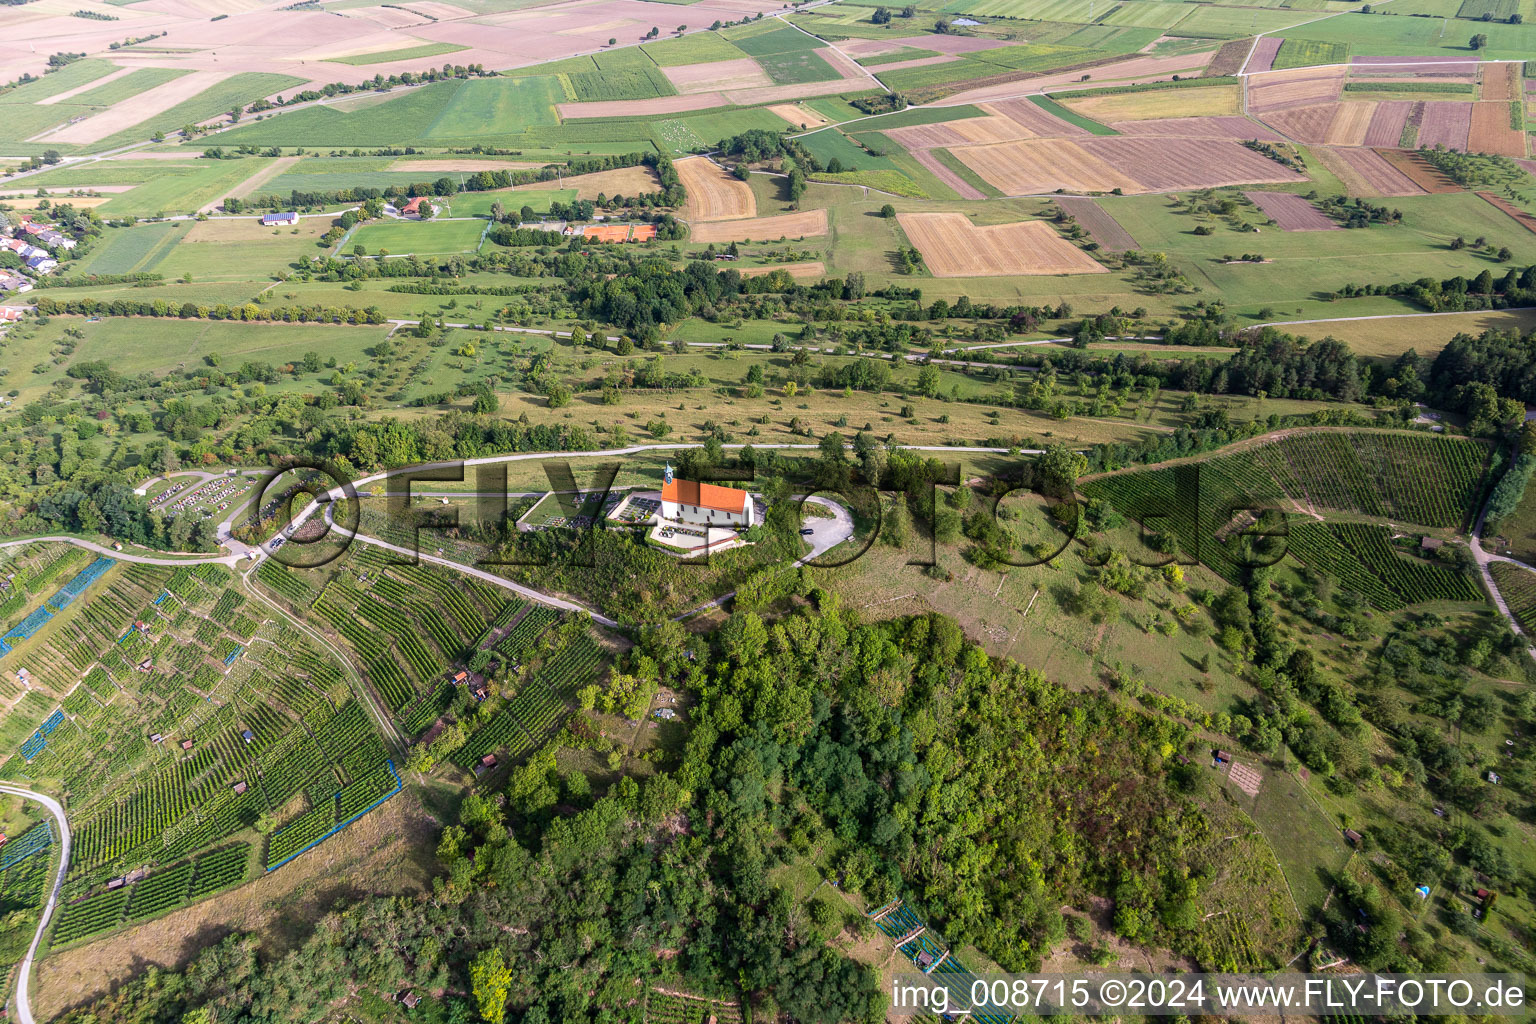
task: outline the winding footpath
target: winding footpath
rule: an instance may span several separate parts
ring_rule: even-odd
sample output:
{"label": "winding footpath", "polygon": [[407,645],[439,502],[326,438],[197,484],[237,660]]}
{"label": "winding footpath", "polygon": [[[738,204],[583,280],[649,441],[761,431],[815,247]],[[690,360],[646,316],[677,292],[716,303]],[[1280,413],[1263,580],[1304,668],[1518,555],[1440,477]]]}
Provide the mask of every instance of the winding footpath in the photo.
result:
{"label": "winding footpath", "polygon": [[54,819],[59,829],[61,854],[55,880],[28,951],[19,965],[16,995],[16,1019],[22,1024],[34,1024],[34,1018],[31,1012],[29,995],[30,975],[35,957],[45,931],[51,920],[69,864],[72,836],[63,807],[51,797],[9,784],[0,784],[0,791],[41,803]]}

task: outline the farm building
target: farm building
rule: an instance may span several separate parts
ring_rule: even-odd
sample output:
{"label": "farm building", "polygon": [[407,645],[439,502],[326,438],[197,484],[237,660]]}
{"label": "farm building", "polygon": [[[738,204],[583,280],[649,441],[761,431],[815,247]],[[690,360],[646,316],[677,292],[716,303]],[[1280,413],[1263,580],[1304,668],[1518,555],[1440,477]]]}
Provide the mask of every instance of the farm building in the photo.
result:
{"label": "farm building", "polygon": [[1229,753],[1219,749],[1212,751],[1213,764],[1229,764],[1231,757]]}
{"label": "farm building", "polygon": [[754,525],[754,507],[746,491],[698,482],[675,479],[671,465],[666,466],[661,494],[661,518],[700,525],[721,525],[748,528]]}
{"label": "farm building", "polygon": [[299,217],[297,212],[289,212],[268,214],[261,216],[261,225],[266,226],[294,226],[298,224]]}
{"label": "farm building", "polygon": [[1362,834],[1355,830],[1347,828],[1343,830],[1343,834],[1347,841],[1352,845],[1358,845],[1363,838]]}
{"label": "farm building", "polygon": [[400,209],[402,215],[407,217],[430,218],[436,215],[436,209],[428,197],[414,197]]}

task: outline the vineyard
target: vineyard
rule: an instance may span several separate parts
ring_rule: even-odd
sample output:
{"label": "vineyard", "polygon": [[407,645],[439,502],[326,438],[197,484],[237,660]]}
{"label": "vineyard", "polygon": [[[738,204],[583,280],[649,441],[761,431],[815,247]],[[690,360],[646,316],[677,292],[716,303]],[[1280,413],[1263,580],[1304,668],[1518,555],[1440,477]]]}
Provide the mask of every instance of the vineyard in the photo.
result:
{"label": "vineyard", "polygon": [[1360,594],[1375,607],[1389,611],[1422,601],[1437,600],[1480,602],[1485,597],[1472,576],[1397,553],[1390,542],[1391,533],[1385,527],[1359,523],[1326,524],[1307,522],[1293,525],[1290,534],[1291,551],[1308,566],[1338,579],[1344,588]]}
{"label": "vineyard", "polygon": [[250,846],[244,843],[237,843],[156,871],[136,881],[100,891],[64,905],[61,909],[53,929],[52,946],[57,947],[95,936],[119,926],[141,922],[199,900],[245,881],[250,857]]}
{"label": "vineyard", "polygon": [[322,581],[314,579],[320,574],[295,572],[270,560],[264,563],[256,574],[259,581],[296,609],[308,609],[356,652],[369,683],[394,715],[414,734],[436,719],[435,709],[446,702],[439,685],[449,667],[462,661],[494,622],[508,621],[523,603],[473,581],[458,580],[426,567],[394,564],[385,551],[361,545],[350,552],[341,567]]}
{"label": "vineyard", "polygon": [[[533,607],[495,649],[513,667],[534,662],[532,673],[491,718],[471,735],[451,758],[461,767],[468,768],[487,754],[501,750],[507,759],[518,758],[535,747],[551,734],[575,704],[577,690],[598,680],[606,653],[588,630],[569,635],[569,628],[549,629],[559,615],[543,607]],[[548,634],[553,650],[541,639]]]}
{"label": "vineyard", "polygon": [[[1325,512],[1375,517],[1439,528],[1462,529],[1476,504],[1489,454],[1486,446],[1474,441],[1404,433],[1326,430],[1293,433],[1260,445],[1182,465],[1109,474],[1082,482],[1081,491],[1156,529],[1173,535],[1184,554],[1205,564],[1229,583],[1241,583],[1244,573],[1229,542],[1220,539],[1240,512],[1274,508],[1315,518]],[[1314,532],[1297,543],[1294,535],[1308,531],[1293,528],[1292,550],[1336,567],[1341,580],[1348,571],[1355,589],[1387,607],[1443,596],[1458,600],[1478,599],[1448,574],[1416,574],[1382,559],[1382,545],[1362,534],[1339,537]],[[1352,545],[1372,553],[1370,566],[1346,571],[1342,562]]]}
{"label": "vineyard", "polygon": [[392,762],[383,760],[332,795],[320,801],[268,838],[264,870],[272,871],[340,831],[386,800],[400,792],[402,784]]}
{"label": "vineyard", "polygon": [[[115,562],[102,574],[94,562],[41,543],[23,550],[12,563],[30,586],[66,595],[48,632],[11,657],[24,657],[36,688],[21,702],[31,726],[10,745],[0,777],[56,781],[70,805],[75,840],[55,942],[74,941],[127,921],[144,919],[244,880],[254,825],[262,815],[277,813],[300,793],[323,803],[326,830],[333,827],[340,793],[349,814],[374,802],[387,751],[333,656],[260,601],[253,601],[230,571],[215,563],[167,567]],[[454,593],[454,607],[470,606],[475,636],[492,616],[480,614],[477,591]],[[368,593],[375,620],[353,617],[376,635],[395,606]],[[142,865],[149,877],[106,891],[106,881]],[[448,629],[463,644],[450,611],[432,620],[430,637]],[[0,857],[18,857],[33,840],[31,832],[7,844]],[[36,602],[15,601],[15,616]],[[316,588],[324,585],[319,573],[309,573]],[[85,569],[98,574],[77,585]],[[433,592],[412,587],[418,600]]]}
{"label": "vineyard", "polygon": [[645,1019],[650,1024],[707,1024],[712,1021],[722,1024],[739,1024],[742,1018],[739,1008],[734,1002],[653,989],[646,996]]}

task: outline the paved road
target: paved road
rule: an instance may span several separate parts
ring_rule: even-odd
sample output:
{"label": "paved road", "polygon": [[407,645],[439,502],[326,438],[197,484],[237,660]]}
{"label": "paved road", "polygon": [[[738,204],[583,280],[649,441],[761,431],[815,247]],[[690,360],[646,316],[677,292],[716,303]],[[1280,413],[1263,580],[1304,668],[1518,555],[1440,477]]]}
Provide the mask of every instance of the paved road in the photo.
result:
{"label": "paved road", "polygon": [[29,997],[30,974],[38,947],[54,911],[69,863],[72,837],[63,807],[51,797],[9,784],[0,784],[0,791],[38,802],[52,815],[59,829],[61,853],[57,872],[51,892],[42,912],[36,931],[26,954],[19,966],[16,999],[17,1008],[16,1019],[23,1024],[34,1024]]}
{"label": "paved road", "polygon": [[141,555],[129,550],[119,550],[94,542],[71,536],[59,535],[34,537],[0,543],[0,549],[45,542],[58,542],[72,544],[118,560],[146,564],[174,566],[209,563],[221,563],[233,568],[241,556],[236,554],[224,555],[188,555],[177,557]]}

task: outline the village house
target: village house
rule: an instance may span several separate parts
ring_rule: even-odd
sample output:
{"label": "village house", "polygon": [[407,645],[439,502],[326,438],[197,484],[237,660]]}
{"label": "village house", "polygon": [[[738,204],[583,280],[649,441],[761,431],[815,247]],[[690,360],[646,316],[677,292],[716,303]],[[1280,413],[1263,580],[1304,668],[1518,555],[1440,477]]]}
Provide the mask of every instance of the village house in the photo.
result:
{"label": "village house", "polygon": [[661,495],[661,518],[690,524],[749,528],[754,525],[754,504],[746,491],[704,483],[675,479],[671,465],[665,467]]}
{"label": "village house", "polygon": [[400,210],[402,216],[426,219],[435,216],[437,210],[428,197],[416,197],[409,200]]}
{"label": "village house", "polygon": [[283,212],[263,215],[260,221],[263,226],[298,226],[299,216],[296,212]]}

